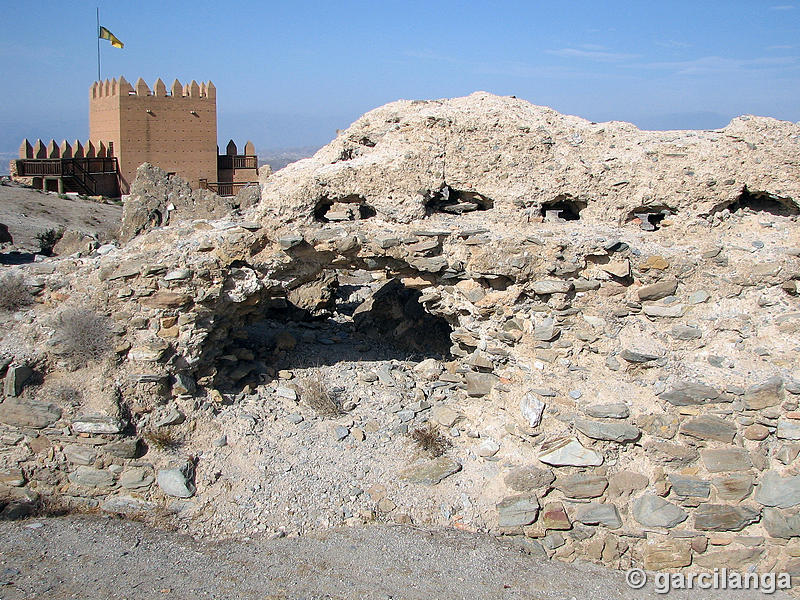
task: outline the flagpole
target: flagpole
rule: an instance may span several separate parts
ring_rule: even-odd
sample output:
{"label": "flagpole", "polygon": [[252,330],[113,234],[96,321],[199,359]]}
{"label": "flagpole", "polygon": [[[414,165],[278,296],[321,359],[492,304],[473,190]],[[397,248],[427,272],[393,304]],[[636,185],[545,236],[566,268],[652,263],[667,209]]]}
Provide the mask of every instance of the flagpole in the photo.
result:
{"label": "flagpole", "polygon": [[98,77],[98,81],[102,80],[101,79],[101,74],[100,51],[100,36],[99,13],[99,7],[97,7],[97,27],[96,31],[97,39],[97,55]]}

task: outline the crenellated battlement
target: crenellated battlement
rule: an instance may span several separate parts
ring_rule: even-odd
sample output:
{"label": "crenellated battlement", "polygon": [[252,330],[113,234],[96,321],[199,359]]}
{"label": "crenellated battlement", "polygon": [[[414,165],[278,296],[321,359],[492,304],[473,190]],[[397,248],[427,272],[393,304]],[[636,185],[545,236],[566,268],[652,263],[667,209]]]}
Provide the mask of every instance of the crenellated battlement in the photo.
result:
{"label": "crenellated battlement", "polygon": [[33,144],[27,139],[23,139],[19,149],[19,158],[11,161],[9,165],[12,178],[46,191],[73,192],[90,195],[100,195],[115,196],[119,194],[119,166],[113,150],[114,146],[111,141],[88,141],[84,143],[79,140],[57,142],[53,139],[46,143],[38,138]]}
{"label": "crenellated battlement", "polygon": [[249,140],[245,143],[243,151],[240,155],[238,148],[234,140],[230,139],[226,147],[225,155],[230,156],[255,156],[256,153],[254,144]]}
{"label": "crenellated battlement", "polygon": [[211,81],[183,83],[176,78],[169,87],[160,77],[150,86],[140,76],[133,85],[123,77],[94,81],[89,88],[89,141],[23,140],[19,150],[19,158],[13,161],[16,175],[27,177],[41,189],[66,190],[71,186],[81,193],[127,194],[141,164],[149,162],[186,179],[192,187],[221,182],[228,184],[227,191],[256,180],[258,164],[252,142],[245,143],[243,156],[231,140],[226,155],[218,156],[217,138],[216,88]]}
{"label": "crenellated battlement", "polygon": [[126,194],[135,176],[137,167],[145,162],[156,164],[167,171],[179,174],[196,187],[202,179],[215,180],[217,171],[216,88],[211,81],[199,83],[194,79],[185,84],[176,78],[169,87],[160,77],[150,86],[140,77],[132,84],[123,77],[92,82],[89,92],[89,138],[113,143],[114,156],[119,160],[121,191]]}
{"label": "crenellated battlement", "polygon": [[89,88],[90,99],[95,99],[116,96],[157,97],[205,99],[216,100],[216,88],[211,81],[198,83],[195,79],[184,85],[176,78],[168,89],[160,77],[153,83],[152,90],[141,77],[132,85],[121,75],[119,78],[106,79],[102,81],[95,81]]}
{"label": "crenellated battlement", "polygon": [[64,140],[59,144],[53,138],[48,144],[39,139],[32,144],[27,138],[21,142],[18,159],[60,159],[83,158],[109,158],[113,156],[113,145],[104,141],[93,141],[89,140],[84,143],[77,139],[72,142]]}

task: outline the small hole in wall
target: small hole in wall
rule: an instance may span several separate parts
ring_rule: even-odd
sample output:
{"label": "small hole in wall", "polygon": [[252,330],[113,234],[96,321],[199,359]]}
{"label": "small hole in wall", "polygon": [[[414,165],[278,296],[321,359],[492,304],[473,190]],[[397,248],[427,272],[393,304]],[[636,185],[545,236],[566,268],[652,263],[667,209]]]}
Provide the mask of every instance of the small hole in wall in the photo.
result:
{"label": "small hole in wall", "polygon": [[580,219],[580,213],[587,205],[587,201],[577,200],[568,195],[558,195],[553,201],[542,203],[540,210],[540,214],[546,222],[551,222],[574,221]]}
{"label": "small hole in wall", "polygon": [[735,200],[721,204],[710,211],[710,214],[714,214],[726,209],[732,213],[742,210],[747,210],[772,214],[778,216],[790,216],[800,214],[800,209],[791,199],[774,195],[767,192],[759,191],[751,191],[745,186]]}
{"label": "small hole in wall", "polygon": [[362,136],[361,138],[351,137],[345,142],[346,146],[342,150],[337,158],[332,163],[352,160],[362,154],[362,147],[371,148],[375,147],[376,143],[368,137]]}
{"label": "small hole in wall", "polygon": [[162,213],[158,209],[153,209],[148,216],[148,225],[152,227],[157,227],[161,225],[163,221]]}
{"label": "small hole in wall", "polygon": [[377,215],[376,210],[371,206],[365,203],[358,204],[358,211],[360,219],[365,219],[373,217]]}
{"label": "small hole in wall", "polygon": [[493,200],[477,192],[456,190],[445,183],[442,187],[437,190],[427,192],[424,196],[424,204],[427,216],[437,212],[443,212],[453,214],[462,214],[475,211],[490,210],[493,206]]}
{"label": "small hole in wall", "polygon": [[313,212],[314,220],[322,223],[360,220],[374,217],[378,214],[374,207],[368,204],[363,196],[353,194],[342,197],[331,198],[324,196],[317,201]]}
{"label": "small hole in wall", "polygon": [[667,217],[675,214],[676,211],[672,208],[665,205],[651,205],[636,208],[630,211],[625,218],[626,223],[634,222],[638,224],[643,231],[655,231],[660,229],[662,221]]}

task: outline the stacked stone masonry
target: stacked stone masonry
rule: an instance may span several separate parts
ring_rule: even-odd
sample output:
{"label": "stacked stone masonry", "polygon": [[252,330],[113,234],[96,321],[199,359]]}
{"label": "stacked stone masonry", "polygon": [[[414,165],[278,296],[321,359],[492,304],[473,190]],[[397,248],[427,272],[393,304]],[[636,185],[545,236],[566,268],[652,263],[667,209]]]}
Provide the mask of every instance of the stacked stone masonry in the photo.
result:
{"label": "stacked stone masonry", "polygon": [[[756,117],[741,118],[714,132],[643,132],[623,123],[594,124],[513,99],[478,94],[454,100],[394,103],[367,114],[310,159],[292,165],[263,181],[260,203],[243,215],[156,227],[133,237],[125,246],[19,267],[37,295],[37,304],[15,319],[16,327],[2,339],[6,399],[0,404],[0,500],[6,512],[23,512],[43,498],[113,513],[152,515],[163,506],[185,530],[200,534],[293,534],[375,519],[496,533],[529,551],[563,560],[589,559],[619,568],[707,570],[714,567],[800,573],[800,364],[799,125]],[[315,325],[278,317],[291,306],[316,315],[330,314],[338,288],[364,286],[353,319],[375,309],[393,280],[414,293],[426,313],[449,324],[449,356],[438,358],[422,350],[389,360],[366,360],[381,342],[375,334],[332,334]],[[75,305],[90,306],[110,319],[114,351],[103,361],[69,366],[54,340],[51,316]],[[344,398],[342,413],[324,417],[305,404],[307,366],[287,361],[316,347],[338,349],[340,359],[314,367]],[[429,425],[451,442],[444,454],[434,459],[419,452],[405,433]],[[269,345],[255,334],[267,317],[277,332]],[[578,219],[562,219],[566,209],[579,211]],[[399,323],[402,340],[415,335]],[[68,380],[79,396],[63,392]]]}

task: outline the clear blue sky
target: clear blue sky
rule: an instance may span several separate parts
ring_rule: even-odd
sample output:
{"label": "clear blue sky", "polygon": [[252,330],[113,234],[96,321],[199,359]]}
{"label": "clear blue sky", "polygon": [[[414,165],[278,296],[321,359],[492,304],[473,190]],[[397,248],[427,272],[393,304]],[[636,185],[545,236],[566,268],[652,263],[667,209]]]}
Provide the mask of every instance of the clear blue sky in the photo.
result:
{"label": "clear blue sky", "polygon": [[[141,75],[151,86],[155,79],[213,80],[218,90],[218,129],[221,146],[229,138],[253,140],[259,150],[324,144],[366,110],[397,99],[453,97],[479,90],[518,97],[596,121],[629,120],[643,128],[715,128],[741,113],[761,114],[792,121],[800,121],[800,0],[656,1],[605,2],[593,0],[463,2],[430,0],[390,1],[179,2],[99,1],[101,22],[126,44],[121,51],[102,41],[103,78],[122,75],[132,82]],[[0,105],[0,152],[16,151],[22,137],[86,138],[89,87],[96,76],[95,2],[0,0],[3,33],[0,39],[0,75],[5,99]]]}

